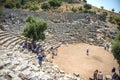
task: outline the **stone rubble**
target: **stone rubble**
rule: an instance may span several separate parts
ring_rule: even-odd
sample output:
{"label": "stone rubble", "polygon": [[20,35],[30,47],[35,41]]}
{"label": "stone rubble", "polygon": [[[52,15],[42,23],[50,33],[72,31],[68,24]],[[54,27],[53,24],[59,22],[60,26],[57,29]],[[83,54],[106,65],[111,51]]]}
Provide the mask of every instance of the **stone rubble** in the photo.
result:
{"label": "stone rubble", "polygon": [[[42,67],[39,67],[37,60],[37,58],[36,54],[32,53],[30,53],[24,54],[25,53],[18,51],[20,50],[14,51],[9,49],[5,49],[2,47],[0,47],[1,48],[0,53],[1,53],[0,60],[0,80],[4,80],[10,78],[12,78],[12,80],[80,80],[80,76],[79,78],[74,76],[70,76],[66,74],[65,73],[65,72],[59,69],[58,66],[53,65],[50,60],[50,63],[49,60],[44,60],[42,64]],[[35,60],[32,59],[35,58]]]}

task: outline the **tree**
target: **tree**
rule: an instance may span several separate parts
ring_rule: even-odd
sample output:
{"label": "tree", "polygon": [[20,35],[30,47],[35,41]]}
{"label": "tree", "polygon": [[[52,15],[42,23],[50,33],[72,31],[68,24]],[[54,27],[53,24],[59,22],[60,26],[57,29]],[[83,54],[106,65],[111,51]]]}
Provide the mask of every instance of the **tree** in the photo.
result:
{"label": "tree", "polygon": [[115,38],[113,42],[112,43],[112,52],[114,57],[114,59],[115,57],[120,65],[120,33],[118,33]]}
{"label": "tree", "polygon": [[93,7],[89,4],[85,4],[84,7],[86,9],[91,9]]}
{"label": "tree", "polygon": [[101,7],[102,11],[104,8],[102,5]]}
{"label": "tree", "polygon": [[114,12],[115,11],[113,7],[112,12]]}
{"label": "tree", "polygon": [[24,28],[23,34],[24,36],[30,38],[34,41],[38,41],[39,39],[44,40],[45,39],[45,35],[44,32],[47,28],[48,27],[47,22],[44,21],[44,20],[33,18],[35,17],[29,16],[26,21],[27,22],[26,25],[25,30]]}

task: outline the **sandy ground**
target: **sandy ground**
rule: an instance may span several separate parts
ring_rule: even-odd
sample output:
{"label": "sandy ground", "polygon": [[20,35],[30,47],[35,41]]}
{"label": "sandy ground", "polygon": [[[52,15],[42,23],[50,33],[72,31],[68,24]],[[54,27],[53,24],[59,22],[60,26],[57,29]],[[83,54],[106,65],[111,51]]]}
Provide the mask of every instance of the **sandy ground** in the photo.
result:
{"label": "sandy ground", "polygon": [[[58,48],[58,55],[53,59],[53,63],[59,67],[61,69],[70,75],[74,74],[72,73],[80,74],[80,77],[85,78],[87,79],[85,80],[89,80],[88,79],[93,73],[97,68],[98,70],[103,72],[105,78],[105,75],[110,74],[111,74],[111,70],[113,66],[117,68],[118,68],[118,65],[112,54],[112,53],[109,52],[104,50],[104,48],[102,47],[95,46],[83,43],[79,43],[81,44],[74,44],[66,46],[67,45],[62,45],[62,46]],[[86,55],[86,49],[89,48],[89,56]]]}

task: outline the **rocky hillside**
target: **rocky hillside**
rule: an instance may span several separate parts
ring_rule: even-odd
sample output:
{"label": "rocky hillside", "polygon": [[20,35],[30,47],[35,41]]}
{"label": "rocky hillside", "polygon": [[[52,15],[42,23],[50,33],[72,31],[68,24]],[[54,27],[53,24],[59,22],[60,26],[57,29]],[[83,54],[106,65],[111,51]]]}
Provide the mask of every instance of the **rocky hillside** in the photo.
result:
{"label": "rocky hillside", "polygon": [[1,17],[3,23],[0,25],[1,29],[10,31],[16,34],[21,34],[24,28],[25,24],[25,23],[27,16],[31,15],[35,17],[43,19],[48,22],[48,30],[47,28],[46,32],[47,40],[46,38],[45,43],[48,43],[53,45],[57,43],[67,44],[68,43],[74,43],[85,42],[87,43],[101,46],[105,44],[103,43],[110,42],[114,37],[114,35],[120,31],[116,28],[117,26],[112,24],[108,22],[105,22],[100,19],[99,15],[95,14],[83,13],[74,13],[70,12],[62,13],[43,12],[45,11],[39,12],[18,10],[4,9],[3,11],[3,15]]}

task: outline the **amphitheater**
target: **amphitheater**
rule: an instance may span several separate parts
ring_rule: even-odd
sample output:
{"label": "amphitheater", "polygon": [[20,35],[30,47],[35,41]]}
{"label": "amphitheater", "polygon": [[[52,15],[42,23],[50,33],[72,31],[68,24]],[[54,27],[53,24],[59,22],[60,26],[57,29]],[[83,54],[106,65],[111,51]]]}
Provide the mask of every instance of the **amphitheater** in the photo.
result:
{"label": "amphitheater", "polygon": [[[4,79],[11,80],[22,80],[20,79],[27,80],[88,80],[88,79],[93,73],[95,69],[99,69],[104,73],[104,77],[106,77],[106,75],[111,75],[111,68],[114,66],[117,70],[118,65],[116,61],[111,53],[104,50],[102,46],[103,46],[106,41],[110,42],[111,41],[113,37],[118,31],[117,29],[112,26],[114,26],[113,24],[109,24],[99,20],[100,19],[96,16],[98,15],[80,14],[74,14],[74,15],[71,13],[67,14],[67,13],[62,15],[65,15],[61,17],[61,14],[57,15],[54,13],[48,13],[44,12],[38,13],[23,11],[24,12],[17,10],[16,11],[10,10],[5,10],[4,13],[3,17],[2,17],[4,22],[3,23],[4,27],[2,27],[3,30],[0,29],[0,55],[1,53],[0,60],[0,80],[6,80]],[[41,69],[38,64],[37,55],[31,52],[29,52],[25,50],[21,50],[20,42],[21,44],[26,38],[21,35],[16,33],[20,31],[22,32],[24,27],[26,15],[31,15],[29,14],[34,14],[34,16],[39,17],[46,20],[49,24],[48,30],[46,31],[47,37],[47,39],[43,42],[40,43],[44,46],[46,57],[43,62],[43,66]],[[51,60],[51,55],[49,54],[49,50],[52,45],[58,46],[60,45],[62,46],[58,48],[58,56],[56,56],[54,60],[52,58]],[[88,47],[90,48],[90,56],[86,56],[85,51],[87,46]],[[86,20],[87,16],[92,16],[91,20]],[[9,17],[8,13],[10,14],[12,13],[17,15]],[[83,42],[90,43],[90,45],[88,44],[83,43]],[[5,27],[7,29],[4,31]],[[20,24],[16,23],[19,22]],[[55,19],[56,21],[53,20]],[[93,61],[91,62],[88,61]],[[89,62],[87,63],[84,62]]]}

